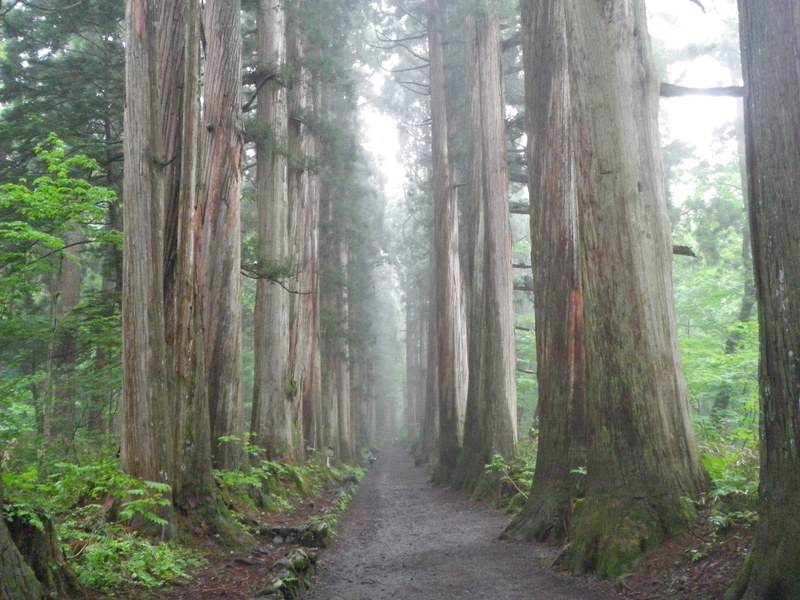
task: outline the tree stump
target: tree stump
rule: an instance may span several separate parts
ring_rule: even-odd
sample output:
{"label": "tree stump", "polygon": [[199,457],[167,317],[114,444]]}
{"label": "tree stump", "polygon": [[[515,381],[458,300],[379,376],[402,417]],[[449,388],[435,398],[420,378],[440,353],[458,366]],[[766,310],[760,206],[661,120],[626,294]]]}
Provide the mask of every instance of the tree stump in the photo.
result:
{"label": "tree stump", "polygon": [[6,514],[6,524],[12,540],[27,564],[31,567],[36,577],[49,595],[60,598],[74,596],[79,590],[76,577],[68,565],[57,541],[52,521],[41,509],[30,508],[31,512],[35,513],[38,523],[34,524],[31,519],[25,519]]}

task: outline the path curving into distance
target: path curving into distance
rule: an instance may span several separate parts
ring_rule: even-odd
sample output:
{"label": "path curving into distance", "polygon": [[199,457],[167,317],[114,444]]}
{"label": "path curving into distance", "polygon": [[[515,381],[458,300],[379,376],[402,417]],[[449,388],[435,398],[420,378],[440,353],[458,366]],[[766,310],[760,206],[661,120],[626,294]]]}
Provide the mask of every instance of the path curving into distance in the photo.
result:
{"label": "path curving into distance", "polygon": [[387,447],[373,469],[368,472],[339,527],[339,534],[332,546],[320,555],[320,570],[304,600],[523,600],[609,600],[620,597],[613,591],[610,583],[554,571],[549,567],[554,550],[539,545],[502,541],[497,538],[509,519],[502,513],[483,504],[471,502],[451,490],[431,487],[425,470],[414,466],[413,459],[399,448]]}

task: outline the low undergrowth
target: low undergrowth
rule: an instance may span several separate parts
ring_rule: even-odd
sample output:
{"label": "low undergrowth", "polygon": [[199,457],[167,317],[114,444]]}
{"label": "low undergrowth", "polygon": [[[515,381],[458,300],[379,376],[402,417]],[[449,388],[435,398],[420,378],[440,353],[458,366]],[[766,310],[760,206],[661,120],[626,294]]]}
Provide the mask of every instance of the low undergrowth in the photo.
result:
{"label": "low undergrowth", "polygon": [[496,504],[504,507],[509,514],[515,513],[521,509],[530,494],[536,462],[536,445],[533,437],[520,440],[517,457],[513,459],[508,460],[499,454],[494,454],[491,462],[484,466],[485,473],[496,478],[499,484],[495,499]]}
{"label": "low undergrowth", "polygon": [[[79,583],[88,588],[107,590],[132,585],[155,588],[189,578],[191,570],[206,561],[203,553],[192,548],[192,541],[184,536],[177,542],[168,542],[141,534],[129,524],[133,520],[146,520],[158,524],[163,522],[158,515],[159,507],[169,503],[170,489],[168,485],[134,479],[119,470],[117,458],[112,452],[88,458],[79,464],[65,462],[47,466],[46,471],[32,465],[6,465],[2,474],[7,496],[4,511],[7,518],[21,520],[42,531],[44,526],[39,515],[45,514],[53,521],[57,541]],[[340,480],[360,481],[364,470],[346,465],[326,467],[324,457],[314,456],[305,464],[289,464],[257,459],[258,449],[250,448],[253,458],[251,467],[240,471],[214,471],[221,498],[244,527],[255,527],[270,516],[288,511],[301,502],[319,495],[327,483]],[[351,497],[350,493],[338,496],[337,505],[325,518],[331,528]]]}
{"label": "low undergrowth", "polygon": [[80,585],[108,589],[124,583],[134,583],[146,586],[158,586],[185,578],[189,569],[200,564],[203,558],[178,544],[163,542],[140,534],[127,524],[135,518],[162,524],[166,523],[157,514],[159,507],[169,503],[170,486],[164,484],[139,480],[119,471],[117,458],[109,453],[93,457],[80,464],[60,462],[49,466],[45,472],[33,464],[19,471],[4,470],[3,477],[8,496],[4,511],[6,517],[25,521],[42,532],[43,525],[36,515],[45,514],[53,521],[57,541]]}

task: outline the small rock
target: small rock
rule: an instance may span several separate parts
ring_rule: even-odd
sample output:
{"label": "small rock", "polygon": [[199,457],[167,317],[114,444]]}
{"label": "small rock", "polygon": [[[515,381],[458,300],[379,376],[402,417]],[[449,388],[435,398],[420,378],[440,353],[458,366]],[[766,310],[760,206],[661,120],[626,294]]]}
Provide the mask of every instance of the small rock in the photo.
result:
{"label": "small rock", "polygon": [[298,550],[290,555],[289,560],[291,564],[292,569],[297,572],[300,573],[304,572],[308,570],[310,566],[310,562],[309,558],[303,550]]}

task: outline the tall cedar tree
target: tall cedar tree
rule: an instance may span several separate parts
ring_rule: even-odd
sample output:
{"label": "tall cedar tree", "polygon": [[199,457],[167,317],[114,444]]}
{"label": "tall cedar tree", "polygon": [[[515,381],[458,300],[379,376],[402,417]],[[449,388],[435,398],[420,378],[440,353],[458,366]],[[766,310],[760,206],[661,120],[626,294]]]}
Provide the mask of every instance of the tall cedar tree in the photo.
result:
{"label": "tall cedar tree", "polygon": [[281,0],[259,0],[257,24],[260,88],[258,92],[257,118],[259,122],[259,132],[256,145],[257,161],[258,251],[266,269],[274,269],[274,277],[261,277],[257,283],[255,318],[255,357],[254,390],[251,426],[257,445],[266,449],[267,457],[293,460],[303,448],[292,420],[292,403],[294,399],[289,372],[289,318],[290,300],[288,290],[274,280],[286,279],[293,266],[288,263],[290,255],[288,223],[288,169],[286,152],[288,119],[286,79],[286,14]]}
{"label": "tall cedar tree", "polygon": [[464,448],[453,483],[483,495],[484,467],[496,453],[510,460],[516,453],[516,372],[510,218],[508,207],[508,176],[505,147],[506,143],[502,55],[498,3],[492,1],[483,6],[470,7],[466,12],[465,29],[467,38],[466,63],[469,115],[467,125],[469,129],[469,201],[472,205],[473,247],[466,251],[473,253],[472,268],[469,274],[469,313],[468,336],[469,377],[464,430]]}
{"label": "tall cedar tree", "polygon": [[438,0],[428,0],[428,18],[430,86],[431,145],[434,216],[433,236],[436,306],[435,332],[438,375],[438,467],[437,480],[447,483],[455,468],[460,455],[461,422],[463,415],[463,387],[458,384],[466,378],[463,348],[459,348],[460,330],[464,325],[461,316],[461,283],[458,252],[458,214],[455,194],[450,178],[448,147],[447,111],[442,40],[442,8]]}
{"label": "tall cedar tree", "polygon": [[302,33],[309,16],[308,7],[293,3],[288,5],[287,24],[289,28],[287,55],[292,83],[288,90],[288,112],[289,116],[288,137],[289,165],[288,191],[289,207],[289,233],[294,261],[299,271],[295,285],[299,293],[293,294],[290,300],[290,357],[291,381],[295,381],[296,397],[293,419],[301,419],[303,439],[306,445],[315,448],[323,448],[321,420],[322,413],[319,302],[318,248],[319,244],[319,182],[317,174],[317,139],[312,125],[321,100],[318,74],[306,64],[307,43]]}
{"label": "tall cedar tree", "polygon": [[536,342],[539,426],[538,450],[532,489],[525,505],[506,530],[505,535],[526,540],[560,542],[564,540],[573,500],[582,494],[582,476],[577,470],[586,464],[585,358],[583,336],[583,294],[578,263],[578,220],[570,136],[569,86],[563,0],[548,2],[524,0],[522,4],[523,52],[524,56],[531,232],[536,312]]}
{"label": "tall cedar tree", "polygon": [[579,256],[584,303],[588,413],[588,433],[586,495],[574,517],[570,547],[563,559],[576,570],[594,570],[614,577],[632,566],[644,550],[687,526],[693,518],[692,502],[708,487],[708,479],[700,463],[678,351],[671,273],[671,240],[665,201],[657,122],[659,84],[652,66],[644,2],[625,0],[590,0],[565,3],[572,141],[575,158],[580,247]]}
{"label": "tall cedar tree", "polygon": [[[204,245],[199,197],[200,145],[200,6],[198,0],[170,0],[156,4],[142,0],[129,0],[127,7],[125,150],[126,165],[124,181],[125,213],[123,376],[121,462],[126,472],[139,478],[171,485],[173,506],[227,537],[238,535],[219,511],[212,474],[210,424],[202,319],[205,296],[212,291],[205,288],[204,256],[213,249]],[[163,528],[147,522],[141,525],[169,538],[174,532],[174,510],[163,513],[169,524]],[[206,31],[209,36],[220,34],[216,31]]]}
{"label": "tall cedar tree", "polygon": [[[228,2],[211,2],[204,10],[204,29],[206,36],[205,88],[204,93],[205,128],[202,136],[203,158],[201,176],[202,185],[200,202],[203,215],[203,246],[215,250],[201,254],[207,288],[214,291],[204,298],[203,315],[206,349],[208,394],[211,425],[212,451],[216,468],[237,469],[244,459],[242,443],[244,436],[244,408],[242,390],[242,350],[240,252],[241,222],[240,194],[243,147],[241,123],[241,60],[240,1],[234,0]],[[232,438],[231,442],[221,444],[217,441],[224,436]]]}
{"label": "tall cedar tree", "polygon": [[[155,28],[160,20],[146,0],[128,0],[127,7],[126,79],[129,96],[125,113],[125,152],[127,165],[123,190],[125,199],[125,252],[123,267],[124,292],[123,297],[123,385],[121,431],[121,463],[126,472],[139,478],[175,485],[174,419],[175,409],[167,363],[166,322],[164,290],[165,268],[165,180],[164,168],[168,163],[162,137],[162,112],[159,92],[165,77],[155,50],[159,46]],[[176,65],[183,64],[182,55],[178,55]]]}
{"label": "tall cedar tree", "polygon": [[746,159],[749,184],[749,207],[760,330],[761,460],[759,519],[754,545],[743,571],[729,594],[728,598],[787,600],[800,597],[800,466],[798,447],[800,443],[800,307],[800,215],[797,202],[800,195],[800,107],[796,102],[800,89],[800,62],[797,51],[800,40],[800,2],[751,2],[740,0],[740,32],[745,94]]}
{"label": "tall cedar tree", "polygon": [[[350,354],[349,266],[350,258],[349,229],[343,218],[344,207],[341,202],[344,190],[340,187],[344,182],[323,176],[321,184],[320,207],[321,270],[320,289],[321,298],[322,386],[325,403],[323,426],[323,437],[325,444],[334,448],[337,459],[350,463],[356,459],[356,451],[353,427],[353,414],[350,372]],[[323,105],[323,115],[332,123],[335,114],[352,114],[345,106],[347,99],[338,96],[333,90],[329,90]],[[351,156],[355,154],[354,140],[349,130],[337,132],[336,151],[338,157]]]}

